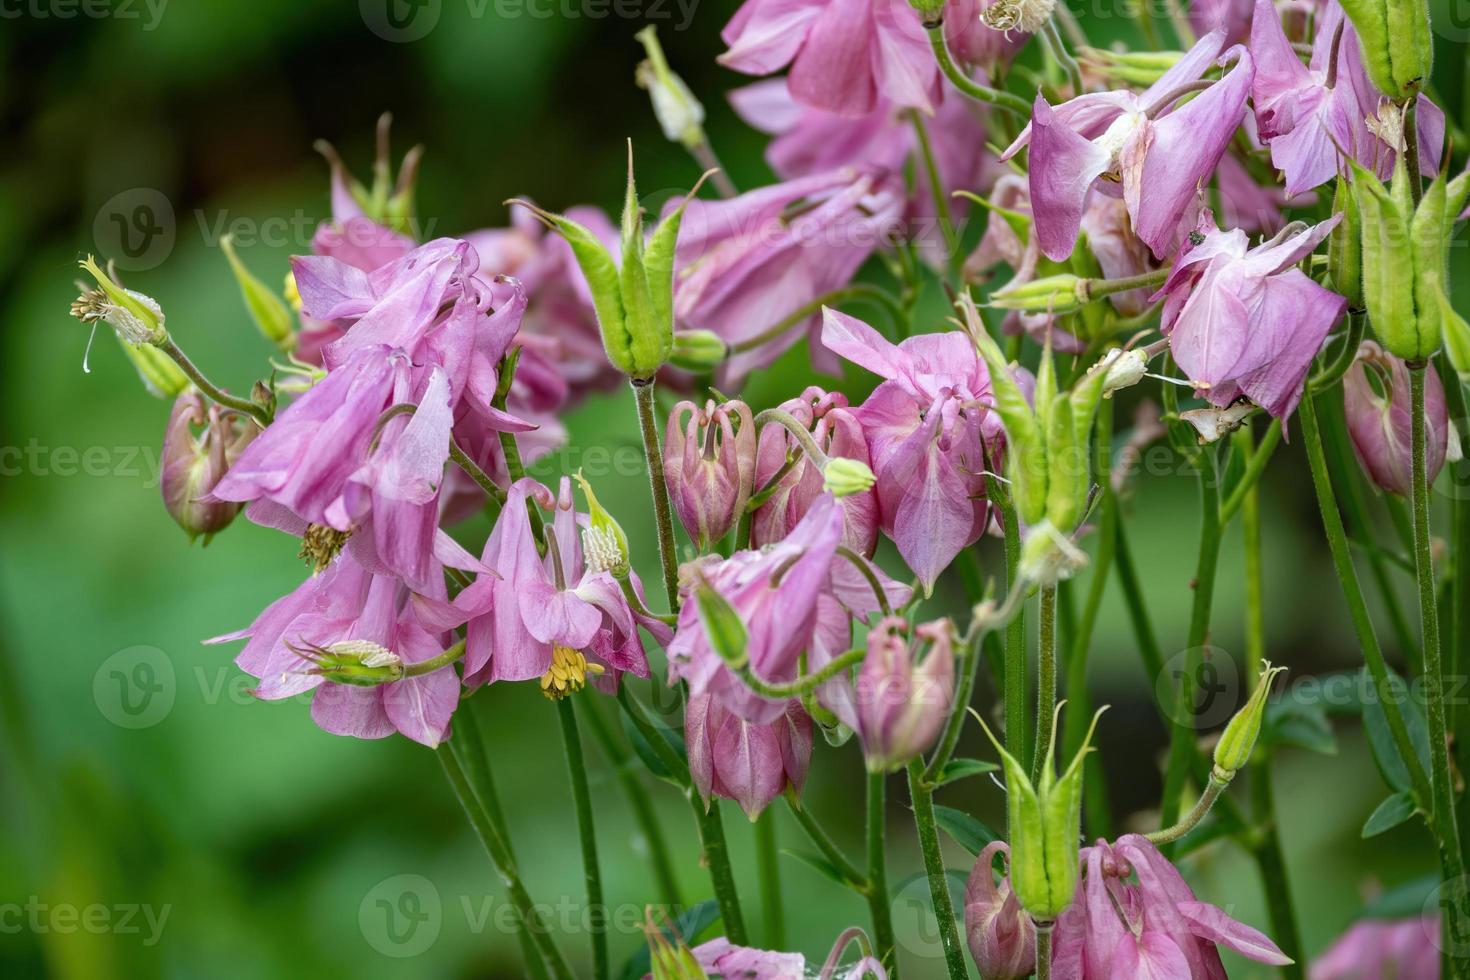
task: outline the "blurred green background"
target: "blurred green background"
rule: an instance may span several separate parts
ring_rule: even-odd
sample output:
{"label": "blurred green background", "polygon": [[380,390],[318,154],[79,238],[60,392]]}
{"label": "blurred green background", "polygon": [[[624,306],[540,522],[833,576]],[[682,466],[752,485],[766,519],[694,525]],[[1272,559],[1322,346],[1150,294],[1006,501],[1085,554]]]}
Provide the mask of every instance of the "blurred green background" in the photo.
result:
{"label": "blurred green background", "polygon": [[[688,187],[697,167],[660,135],[633,77],[641,18],[587,17],[588,5],[423,0],[399,9],[420,18],[399,36],[379,3],[268,0],[80,5],[32,0],[5,5],[0,41],[0,320],[3,339],[0,506],[0,977],[521,976],[515,937],[496,926],[503,893],[428,751],[401,738],[366,743],[322,734],[302,703],[254,703],[228,649],[201,647],[201,638],[242,626],[304,576],[292,540],[240,521],[205,549],[190,546],[159,505],[156,459],[167,406],[146,396],[114,341],[100,335],[84,374],[85,329],[65,315],[79,256],[117,242],[110,215],[145,201],[170,240],[125,277],[164,304],[172,332],[213,377],[243,391],[268,353],[245,316],[217,236],[233,229],[248,265],[275,284],[328,210],[326,170],[310,143],[327,137],[365,174],[377,114],[394,112],[396,152],[426,144],[418,210],[436,236],[506,223],[503,199],[525,194],[550,207],[618,202],[626,136],[634,139],[643,189]],[[1282,750],[1275,771],[1281,827],[1308,949],[1317,952],[1359,912],[1365,896],[1430,871],[1433,857],[1415,828],[1363,843],[1358,829],[1384,793],[1355,720],[1338,717],[1335,755]],[[582,887],[573,815],[553,712],[532,685],[493,687],[474,700],[527,881],[539,902],[573,904]],[[1300,675],[1359,666],[1298,452],[1285,447],[1264,480],[1268,655]],[[1166,740],[1117,590],[1110,587],[1091,654],[1093,701],[1114,704],[1099,736],[1115,825],[1147,826],[1160,786],[1157,762]],[[1196,532],[1195,486],[1166,461],[1127,501],[1132,540],[1166,657],[1184,644]],[[721,94],[745,80],[714,65],[733,0],[679,5],[633,5],[658,24],[672,63],[709,107],[712,142],[742,186],[768,181],[760,137],[734,119]],[[901,779],[890,786],[891,868],[905,976],[939,976],[940,965]],[[634,910],[657,896],[627,801],[589,733],[608,901]],[[789,946],[819,958],[842,927],[867,923],[863,904],[794,859],[781,867]],[[805,800],[841,843],[860,851],[861,763],[856,747],[818,746]],[[1186,869],[1202,896],[1259,928],[1267,921],[1255,865],[1233,844],[1214,844],[1192,855]],[[632,400],[621,396],[586,405],[571,418],[573,448],[537,473],[576,468],[586,447],[634,448]],[[646,781],[674,847],[686,902],[710,897],[687,808],[667,785]],[[625,471],[598,481],[598,491],[627,527],[646,575],[653,575],[646,481]],[[1243,642],[1239,528],[1228,539],[1217,596],[1213,643],[1238,663]],[[800,351],[755,378],[748,396],[759,407],[798,391],[811,375]],[[749,919],[758,923],[751,827],[730,804],[725,813]],[[939,802],[1000,824],[1001,793],[982,777],[941,790]],[[772,809],[783,848],[809,849],[781,803]],[[634,928],[611,938],[617,965],[642,944]],[[1083,23],[1100,38],[1126,29],[1101,13]],[[964,610],[955,586],[932,600],[933,612]],[[922,330],[938,327],[943,302],[931,295]],[[949,865],[967,873],[970,857],[946,840]],[[971,726],[962,753],[992,758]],[[977,698],[993,705],[994,682],[982,673]],[[581,935],[562,943],[586,970]],[[845,387],[859,401],[869,380],[851,376]],[[1000,569],[993,543],[985,543],[986,569]]]}

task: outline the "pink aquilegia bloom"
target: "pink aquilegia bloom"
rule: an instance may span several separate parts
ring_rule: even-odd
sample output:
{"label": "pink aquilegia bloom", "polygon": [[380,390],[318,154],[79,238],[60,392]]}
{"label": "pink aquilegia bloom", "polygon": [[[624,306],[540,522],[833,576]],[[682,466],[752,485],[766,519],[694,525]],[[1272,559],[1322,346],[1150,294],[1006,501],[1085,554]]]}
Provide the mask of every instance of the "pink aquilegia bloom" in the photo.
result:
{"label": "pink aquilegia bloom", "polygon": [[[1249,52],[1237,45],[1220,57],[1225,32],[1217,30],[1204,37],[1154,84],[1140,94],[1123,91],[1084,94],[1053,108],[1038,93],[1031,123],[1001,157],[1006,160],[1029,143],[1031,200],[1041,251],[1056,262],[1066,260],[1074,247],[1090,190],[1122,195],[1136,233],[1160,259],[1175,249],[1182,222],[1242,121],[1254,71]],[[1171,108],[1181,96],[1181,87],[1198,80],[1218,57],[1221,63],[1234,62],[1222,79],[1177,108]]]}
{"label": "pink aquilegia bloom", "polygon": [[[776,175],[789,180],[828,172],[841,167],[863,164],[901,173],[907,160],[918,151],[916,129],[906,110],[883,99],[869,114],[855,118],[806,107],[793,99],[784,80],[771,78],[730,92],[731,104],[746,123],[774,137],[767,146],[765,157]],[[985,148],[987,138],[986,113],[975,101],[947,86],[934,118],[926,123],[941,188],[956,221],[968,214],[968,199],[951,196],[956,189],[984,191],[1005,171]],[[904,221],[926,260],[939,268],[946,258],[934,213],[934,199],[925,169],[920,167],[906,201]],[[977,22],[977,27],[988,35],[1002,36]]]}
{"label": "pink aquilegia bloom", "polygon": [[[1354,451],[1366,475],[1380,489],[1407,497],[1412,489],[1411,424],[1408,368],[1403,361],[1384,351],[1376,342],[1369,340],[1361,343],[1354,362],[1343,379],[1344,415]],[[1427,481],[1432,485],[1448,455],[1457,457],[1459,447],[1449,422],[1443,386],[1433,365],[1427,367],[1425,377],[1426,456]],[[1455,452],[1449,452],[1453,439]]]}
{"label": "pink aquilegia bloom", "polygon": [[1253,12],[1253,0],[1198,0],[1189,4],[1187,12],[1189,22],[1197,36],[1203,36],[1217,29],[1223,30],[1227,43],[1243,43],[1249,38]]}
{"label": "pink aquilegia bloom", "polygon": [[1010,885],[1009,868],[997,883],[992,863],[997,854],[1004,854],[1008,865],[1010,856],[1009,846],[1002,840],[987,845],[980,853],[970,873],[965,891],[964,920],[968,945],[981,975],[989,980],[1020,980],[1034,973],[1036,957],[1036,938],[1035,927],[1029,915],[1023,910]]}
{"label": "pink aquilegia bloom", "polygon": [[707,807],[713,796],[735,800],[750,819],[754,821],[769,804],[787,790],[800,797],[809,766],[813,744],[813,722],[795,699],[785,703],[776,718],[764,723],[750,722],[725,707],[711,695],[690,696],[685,708],[685,741],[691,776]]}
{"label": "pink aquilegia bloom", "polygon": [[[735,388],[749,371],[766,366],[820,324],[817,314],[761,344],[759,336],[817,297],[848,284],[862,263],[894,233],[904,205],[903,183],[896,173],[869,167],[850,167],[757,189],[729,200],[692,200],[688,204],[678,240],[675,274],[674,317],[679,328],[711,330],[732,346],[752,341],[754,348],[734,353],[717,374],[718,387]],[[815,342],[811,352],[819,367],[832,368],[836,362]]]}
{"label": "pink aquilegia bloom", "polygon": [[[688,567],[687,575],[699,577],[725,599],[740,617],[747,631],[748,671],[768,683],[787,683],[796,678],[799,656],[806,651],[810,663],[822,663],[848,649],[851,616],[865,617],[879,607],[866,579],[859,577],[861,586],[833,573],[848,560],[836,554],[843,532],[843,513],[830,493],[821,495],[784,540],[763,549],[739,551],[728,558],[708,557]],[[691,598],[682,605],[676,632],[667,649],[671,684],[676,678],[687,680],[692,697],[710,692],[725,707],[752,722],[769,723],[784,713],[785,701],[758,696],[728,666],[711,646],[698,614],[698,603]],[[875,566],[869,566],[893,605],[902,605],[909,590],[887,579]]]}
{"label": "pink aquilegia bloom", "polygon": [[[408,589],[395,578],[370,573],[344,552],[320,574],[310,577],[294,591],[268,606],[249,628],[205,641],[213,644],[245,638],[248,642],[236,660],[238,666],[261,681],[252,693],[265,700],[279,700],[315,690],[311,710],[314,721],[329,733],[372,739],[385,737],[396,731],[431,748],[448,737],[451,716],[459,701],[460,681],[451,663],[426,674],[369,687],[331,681],[327,663],[348,656],[368,667],[414,665],[431,659],[447,649],[449,635],[419,622]],[[443,574],[438,571],[438,599],[444,596]]]}
{"label": "pink aquilegia bloom", "polygon": [[997,465],[1004,435],[1000,419],[990,408],[992,400],[989,376],[972,343],[960,331],[910,337],[896,346],[854,317],[826,309],[822,341],[834,352],[885,379],[855,412],[867,437],[883,530],[893,538],[902,557],[928,590],[962,548],[975,541],[991,521],[984,476],[988,461]]}
{"label": "pink aquilegia bloom", "polygon": [[910,637],[909,622],[899,617],[885,617],[867,634],[867,653],[855,677],[840,676],[823,685],[819,691],[821,702],[858,735],[869,771],[884,772],[895,770],[933,746],[947,718],[954,693],[954,629],[948,619],[915,626]]}
{"label": "pink aquilegia bloom", "polygon": [[737,399],[717,405],[712,399],[702,408],[687,400],[677,404],[668,419],[663,454],[663,475],[673,507],[684,527],[701,552],[709,551],[713,543],[724,537],[744,513],[753,488],[756,453],[755,425],[749,406]]}
{"label": "pink aquilegia bloom", "polygon": [[747,0],[721,33],[729,49],[717,59],[722,65],[747,74],[767,75],[791,65],[788,80],[793,98],[806,106],[856,118],[872,111],[882,96],[895,104],[931,112],[939,95],[940,76],[918,14],[903,0]]}
{"label": "pink aquilegia bloom", "polygon": [[1076,901],[1057,920],[1053,942],[1052,975],[1056,980],[1115,977],[1147,977],[1171,980],[1214,980],[1225,977],[1217,946],[1226,947],[1250,959],[1270,965],[1283,965],[1291,962],[1271,940],[1258,931],[1235,920],[1218,907],[1198,901],[1180,874],[1152,843],[1140,835],[1126,835],[1110,846],[1104,840],[1082,851],[1083,878]]}
{"label": "pink aquilegia bloom", "polygon": [[1346,309],[1347,299],[1313,282],[1294,265],[1310,254],[1340,220],[1340,215],[1301,231],[1290,228],[1266,243],[1251,248],[1243,231],[1220,232],[1207,209],[1192,240],[1199,241],[1182,253],[1156,298],[1165,298],[1162,325],[1176,363],[1208,402],[1222,408],[1244,396],[1276,418],[1287,419],[1301,397],[1304,379],[1325,338]]}
{"label": "pink aquilegia bloom", "polygon": [[[1356,32],[1335,0],[1327,4],[1318,23],[1309,66],[1304,66],[1289,42],[1272,0],[1256,0],[1256,12],[1251,26],[1250,49],[1257,65],[1251,92],[1259,138],[1270,147],[1272,163],[1285,173],[1285,193],[1289,197],[1320,185],[1349,170],[1345,153],[1384,177],[1391,173],[1395,149],[1383,136],[1399,141],[1402,136],[1379,123],[1380,106],[1389,106],[1368,77],[1363,65]],[[1429,177],[1436,174],[1445,128],[1444,113],[1425,96],[1419,95],[1417,110],[1422,172]]]}
{"label": "pink aquilegia bloom", "polygon": [[[782,425],[766,425],[759,434],[753,485],[765,489],[790,460],[795,460],[764,502],[752,515],[751,542],[757,548],[783,540],[823,494],[823,476]],[[778,406],[808,428],[816,442],[828,456],[853,459],[871,466],[865,434],[845,395],[813,386]],[[837,502],[843,513],[842,543],[862,555],[872,557],[880,533],[876,492],[871,489],[841,497]]]}
{"label": "pink aquilegia bloom", "polygon": [[1354,924],[1312,963],[1309,974],[1311,980],[1439,980],[1441,927],[1438,913],[1421,917],[1395,921],[1361,921]]}
{"label": "pink aquilegia bloom", "polygon": [[[554,700],[579,690],[589,679],[606,692],[614,692],[622,672],[648,677],[647,659],[637,627],[642,626],[662,644],[672,635],[664,623],[634,613],[610,569],[618,559],[575,510],[570,479],[563,477],[557,495],[528,477],[512,484],[495,527],[485,545],[481,563],[488,569],[449,604],[434,604],[433,621],[445,629],[468,620],[464,680],[471,687],[485,682],[539,679],[544,694]],[[546,555],[539,555],[527,507],[530,500],[555,513],[547,526]],[[633,585],[641,596],[641,585],[634,576]]]}
{"label": "pink aquilegia bloom", "polygon": [[178,396],[170,413],[160,456],[160,488],[166,511],[189,535],[191,540],[202,534],[207,545],[212,536],[230,524],[239,511],[239,505],[231,502],[204,499],[223,477],[237,458],[261,430],[252,419],[225,412],[218,405],[206,401],[201,392],[191,387]]}
{"label": "pink aquilegia bloom", "polygon": [[[810,967],[802,954],[773,951],[733,945],[723,936],[695,947],[690,951],[699,967],[713,980],[807,980],[818,975],[815,967]],[[839,968],[835,963],[840,947],[848,941],[845,934],[823,968],[819,976],[842,980],[887,980],[887,972],[873,957],[864,957],[849,967]]]}

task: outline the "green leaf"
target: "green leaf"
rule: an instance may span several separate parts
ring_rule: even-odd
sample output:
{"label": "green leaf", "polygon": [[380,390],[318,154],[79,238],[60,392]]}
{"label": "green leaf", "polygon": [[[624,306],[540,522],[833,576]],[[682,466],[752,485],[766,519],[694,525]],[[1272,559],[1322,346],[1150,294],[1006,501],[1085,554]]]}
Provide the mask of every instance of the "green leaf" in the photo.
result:
{"label": "green leaf", "polygon": [[[1376,691],[1364,667],[1360,685],[1363,697],[1363,722],[1368,735],[1374,758],[1388,786],[1396,792],[1410,789],[1410,781],[1407,768],[1397,749]],[[1427,728],[1421,704],[1409,695],[1402,678],[1390,671],[1389,680],[1392,696],[1401,709],[1410,740],[1425,772],[1430,772]]]}
{"label": "green leaf", "polygon": [[934,806],[936,824],[973,855],[977,855],[986,845],[1001,838],[996,832],[975,818],[962,811],[947,806]]}
{"label": "green leaf", "polygon": [[1402,824],[1413,816],[1417,808],[1415,801],[1407,791],[1401,791],[1386,798],[1369,817],[1362,828],[1362,838],[1367,839],[1386,832]]}
{"label": "green leaf", "polygon": [[[680,778],[683,774],[675,775],[670,771],[653,746],[644,736],[642,732],[624,710],[620,715],[624,731],[640,761],[656,776],[684,789],[685,784]],[[654,724],[653,729],[669,746],[680,759],[685,758],[685,748],[682,738],[678,738],[667,728]]]}
{"label": "green leaf", "polygon": [[993,763],[975,759],[963,758],[955,758],[948,761],[937,776],[934,785],[941,786],[971,776],[999,770],[999,766]]}
{"label": "green leaf", "polygon": [[1360,918],[1384,919],[1405,918],[1422,915],[1431,895],[1440,884],[1440,874],[1428,874],[1386,891],[1367,902]]}
{"label": "green leaf", "polygon": [[[675,918],[671,926],[665,926],[660,929],[672,944],[675,940],[675,934],[691,947],[697,944],[697,937],[720,918],[717,902],[713,899],[709,899],[689,908]],[[621,980],[640,980],[651,971],[651,958],[646,941],[625,963],[620,975]]]}
{"label": "green leaf", "polygon": [[814,869],[837,884],[847,887],[853,885],[838,868],[824,857],[807,852],[782,849],[781,853],[793,858]]}
{"label": "green leaf", "polygon": [[1336,739],[1324,705],[1320,703],[1309,704],[1287,697],[1268,702],[1262,733],[1264,744],[1290,746],[1328,755],[1335,755],[1337,751]]}

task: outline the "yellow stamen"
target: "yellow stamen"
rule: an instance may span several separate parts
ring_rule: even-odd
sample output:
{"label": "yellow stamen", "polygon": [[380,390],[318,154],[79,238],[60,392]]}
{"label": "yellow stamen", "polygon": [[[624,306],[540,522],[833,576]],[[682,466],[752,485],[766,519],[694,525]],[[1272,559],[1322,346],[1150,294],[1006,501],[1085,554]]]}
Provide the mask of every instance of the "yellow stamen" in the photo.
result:
{"label": "yellow stamen", "polygon": [[556,701],[580,690],[585,686],[587,675],[599,676],[606,670],[601,664],[589,663],[582,652],[558,644],[553,646],[553,660],[550,668],[540,679],[541,692],[550,700]]}

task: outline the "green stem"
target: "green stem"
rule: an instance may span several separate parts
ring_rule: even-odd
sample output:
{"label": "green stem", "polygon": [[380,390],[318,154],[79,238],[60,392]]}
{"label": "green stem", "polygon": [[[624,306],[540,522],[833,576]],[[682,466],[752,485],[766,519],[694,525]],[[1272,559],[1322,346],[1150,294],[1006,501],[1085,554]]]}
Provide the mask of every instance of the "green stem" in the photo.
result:
{"label": "green stem", "polygon": [[874,942],[878,958],[884,965],[891,980],[897,980],[898,970],[887,878],[885,836],[885,773],[869,771],[867,775],[866,811],[867,877],[869,887],[867,899],[874,930]]}
{"label": "green stem", "polygon": [[623,789],[648,848],[652,868],[661,899],[670,908],[682,908],[683,902],[666,837],[657,813],[640,777],[641,767],[635,767],[633,754],[602,713],[599,699],[589,700],[587,714],[596,743],[601,747]]}
{"label": "green stem", "polygon": [[948,48],[942,23],[925,21],[925,26],[937,64],[942,72],[957,89],[971,98],[1014,114],[1024,119],[1029,119],[1032,105],[1024,99],[1006,91],[978,84],[961,71],[956,65]]}
{"label": "green stem", "polygon": [[1445,859],[1446,870],[1457,886],[1464,872],[1449,755],[1435,577],[1431,552],[1426,450],[1425,379],[1427,363],[1409,364],[1411,407],[1411,472],[1414,554],[1420,603],[1424,690],[1429,736],[1435,827]]}
{"label": "green stem", "polygon": [[1212,448],[1204,446],[1198,454],[1201,513],[1200,542],[1196,569],[1191,617],[1179,687],[1162,803],[1163,822],[1168,826],[1177,820],[1180,808],[1180,798],[1196,754],[1193,707],[1195,676],[1201,665],[1204,647],[1209,637],[1214,588],[1220,548],[1220,535],[1217,472]]}
{"label": "green stem", "polygon": [[1048,18],[1040,30],[1039,35],[1050,56],[1054,59],[1067,75],[1074,97],[1084,94],[1084,89],[1080,67],[1066,46],[1058,30],[1054,19]]}
{"label": "green stem", "polygon": [[606,980],[609,974],[606,921],[607,909],[603,897],[591,798],[581,740],[573,701],[568,697],[556,703],[576,814],[582,855],[593,963],[593,974],[596,980]]}
{"label": "green stem", "polygon": [[866,897],[869,889],[866,875],[854,866],[830,838],[805,807],[794,801],[788,795],[787,800],[789,811],[822,855],[842,876],[847,887]]}
{"label": "green stem", "polygon": [[1057,699],[1056,624],[1057,602],[1057,585],[1043,585],[1040,590],[1038,640],[1038,683],[1036,703],[1036,741],[1032,765],[1032,782],[1038,785],[1050,751],[1053,734],[1053,721]]}
{"label": "green stem", "polygon": [[696,792],[692,792],[689,797],[695,813],[701,844],[727,937],[732,944],[744,946],[749,944],[731,864],[718,800],[713,798],[707,808]]}
{"label": "green stem", "polygon": [[678,564],[674,541],[672,517],[655,415],[655,382],[651,379],[645,381],[633,380],[632,385],[635,396],[645,456],[653,499],[658,538],[658,546],[665,590],[670,610],[676,613],[679,608],[677,577]]}
{"label": "green stem", "polygon": [[948,200],[944,192],[928,132],[920,111],[912,108],[908,114],[915,130],[922,163],[936,211],[936,218],[945,244],[949,267],[953,272],[959,255],[959,239],[955,229]]}
{"label": "green stem", "polygon": [[503,506],[507,496],[505,490],[497,485],[481,467],[465,453],[461,447],[451,438],[449,449],[450,459],[454,462],[494,501]]}
{"label": "green stem", "polygon": [[1036,928],[1036,980],[1050,980],[1051,972],[1052,945],[1054,922],[1033,920]]}
{"label": "green stem", "polygon": [[783,699],[801,696],[810,692],[823,683],[862,661],[866,654],[866,649],[851,649],[830,661],[820,669],[811,673],[802,675],[790,682],[778,684],[764,681],[747,669],[736,674],[747,687],[766,698]]}
{"label": "green stem", "polygon": [[414,677],[432,673],[453,663],[464,655],[466,647],[466,641],[462,639],[446,650],[432,658],[418,663],[407,665],[404,670],[404,677]]}
{"label": "green stem", "polygon": [[171,336],[166,338],[156,346],[170,357],[203,393],[222,406],[251,416],[263,427],[270,424],[272,418],[270,413],[262,406],[248,399],[243,399],[229,394],[211,382],[176,343]]}
{"label": "green stem", "polygon": [[553,941],[547,924],[523,885],[508,846],[504,823],[494,820],[473,789],[464,771],[460,757],[452,740],[436,750],[449,782],[475,831],[506,887],[519,919],[555,980],[572,980],[572,971]]}
{"label": "green stem", "polygon": [[1301,980],[1303,952],[1276,814],[1270,768],[1263,759],[1250,766],[1249,773],[1254,823],[1260,840],[1253,851],[1261,876],[1274,939],[1282,950],[1296,961],[1281,968],[1286,980]]}
{"label": "green stem", "polygon": [[1180,839],[1196,827],[1210,811],[1218,798],[1229,784],[1229,780],[1224,780],[1212,776],[1201,796],[1192,810],[1172,826],[1145,835],[1147,839],[1155,844],[1169,844]]}
{"label": "green stem", "polygon": [[[1219,524],[1223,527],[1230,522],[1250,495],[1254,494],[1260,478],[1281,438],[1282,428],[1280,419],[1273,419],[1258,447],[1251,452],[1246,468],[1220,508]],[[1248,427],[1237,431],[1249,434]]]}
{"label": "green stem", "polygon": [[754,823],[758,878],[762,907],[763,940],[768,949],[782,949],[786,948],[785,925],[778,855],[778,845],[774,811],[768,808]]}
{"label": "green stem", "polygon": [[[1027,679],[1027,659],[1024,602],[1007,623],[1003,653],[1004,669],[1004,690],[1003,694],[1006,750],[1017,760],[1028,758],[1030,741],[1026,721]],[[1018,517],[1008,490],[992,477],[988,481],[990,498],[997,505],[1003,527],[1006,574],[1005,582],[1008,593],[1018,588],[1018,567],[1020,551],[1020,539]]]}
{"label": "green stem", "polygon": [[753,350],[782,336],[788,331],[801,324],[825,306],[837,306],[855,299],[867,299],[884,307],[897,323],[902,323],[907,315],[900,304],[884,290],[877,286],[865,283],[854,283],[846,287],[824,294],[798,308],[772,326],[749,338],[731,345],[730,354],[737,354]]}
{"label": "green stem", "polygon": [[947,875],[939,842],[931,791],[923,786],[921,764],[917,758],[908,765],[908,782],[914,816],[945,960],[949,980],[967,980],[967,969],[959,938],[954,909],[948,886]]}

